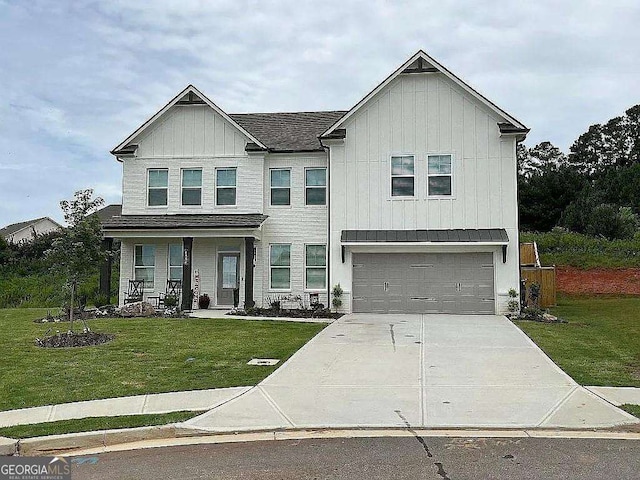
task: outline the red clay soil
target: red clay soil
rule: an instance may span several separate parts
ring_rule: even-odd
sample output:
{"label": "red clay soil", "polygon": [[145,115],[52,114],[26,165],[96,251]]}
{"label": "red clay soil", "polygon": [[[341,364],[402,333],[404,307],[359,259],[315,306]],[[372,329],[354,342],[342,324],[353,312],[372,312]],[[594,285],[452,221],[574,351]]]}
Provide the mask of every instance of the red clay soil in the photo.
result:
{"label": "red clay soil", "polygon": [[599,268],[584,270],[568,266],[559,266],[556,268],[557,278],[557,291],[570,294],[621,294],[640,295],[640,268],[609,269]]}

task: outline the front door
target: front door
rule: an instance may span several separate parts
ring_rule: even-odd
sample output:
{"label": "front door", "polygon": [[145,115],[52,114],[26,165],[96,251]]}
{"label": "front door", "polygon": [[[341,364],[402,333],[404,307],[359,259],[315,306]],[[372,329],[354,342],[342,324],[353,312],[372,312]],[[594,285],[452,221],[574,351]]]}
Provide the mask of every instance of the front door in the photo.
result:
{"label": "front door", "polygon": [[239,253],[221,253],[218,255],[217,278],[217,306],[234,306],[234,289],[239,288]]}

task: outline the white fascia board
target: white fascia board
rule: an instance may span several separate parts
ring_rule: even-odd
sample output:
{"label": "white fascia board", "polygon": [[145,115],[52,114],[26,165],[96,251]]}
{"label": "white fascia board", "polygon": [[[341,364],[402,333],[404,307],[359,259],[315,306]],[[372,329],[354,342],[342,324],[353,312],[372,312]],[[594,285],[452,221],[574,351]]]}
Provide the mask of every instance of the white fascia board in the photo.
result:
{"label": "white fascia board", "polygon": [[429,63],[433,65],[436,69],[468,93],[479,100],[494,112],[517,127],[525,129],[528,128],[514,117],[510,115],[492,102],[487,98],[458,77],[449,70],[423,51],[421,49],[411,57],[361,100],[342,117],[320,136],[328,135],[341,126],[365,104],[378,93],[388,85],[416,60],[421,57]]}
{"label": "white fascia board", "polygon": [[233,229],[195,229],[191,230],[169,229],[133,229],[109,230],[104,232],[104,237],[115,238],[180,238],[184,237],[203,238],[237,238],[252,237],[258,240],[261,240],[261,229],[244,229],[237,228]]}
{"label": "white fascia board", "polygon": [[195,94],[199,97],[210,107],[236,128],[244,135],[259,146],[266,149],[265,145],[242,127],[194,86],[190,85],[179,93],[160,110],[111,151],[112,154],[124,147],[141,134],[169,109],[175,105],[182,97],[191,92]]}

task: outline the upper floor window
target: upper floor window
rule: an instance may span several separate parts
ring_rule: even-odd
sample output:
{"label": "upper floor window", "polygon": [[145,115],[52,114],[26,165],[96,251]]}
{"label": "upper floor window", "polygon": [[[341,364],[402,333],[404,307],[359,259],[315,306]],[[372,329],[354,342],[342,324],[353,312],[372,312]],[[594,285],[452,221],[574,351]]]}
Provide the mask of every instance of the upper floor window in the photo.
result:
{"label": "upper floor window", "polygon": [[270,183],[271,205],[290,205],[290,193],[291,173],[290,169],[270,169]]}
{"label": "upper floor window", "polygon": [[168,192],[168,169],[148,169],[148,206],[167,206]]}
{"label": "upper floor window", "polygon": [[289,290],[291,287],[291,262],[290,258],[291,248],[291,244],[271,244],[270,247],[269,263],[270,269],[270,288],[278,290]]}
{"label": "upper floor window", "polygon": [[201,205],[202,199],[202,169],[182,169],[182,205]]}
{"label": "upper floor window", "polygon": [[311,290],[320,290],[326,288],[326,245],[305,245],[305,288]]}
{"label": "upper floor window", "polygon": [[305,171],[305,205],[326,205],[326,189],[327,181],[326,168],[307,168]]}
{"label": "upper floor window", "polygon": [[452,155],[429,155],[427,159],[428,161],[428,196],[452,196]]}
{"label": "upper floor window", "polygon": [[144,289],[154,289],[155,267],[155,255],[156,249],[155,245],[135,245],[134,250],[134,280],[144,280]]}
{"label": "upper floor window", "polygon": [[169,244],[168,267],[168,280],[182,280],[183,258],[183,249],[182,244]]}
{"label": "upper floor window", "polygon": [[237,174],[236,168],[220,168],[216,170],[216,204],[223,206],[236,205],[236,196]]}
{"label": "upper floor window", "polygon": [[414,156],[391,156],[391,197],[414,197],[415,179],[415,160]]}

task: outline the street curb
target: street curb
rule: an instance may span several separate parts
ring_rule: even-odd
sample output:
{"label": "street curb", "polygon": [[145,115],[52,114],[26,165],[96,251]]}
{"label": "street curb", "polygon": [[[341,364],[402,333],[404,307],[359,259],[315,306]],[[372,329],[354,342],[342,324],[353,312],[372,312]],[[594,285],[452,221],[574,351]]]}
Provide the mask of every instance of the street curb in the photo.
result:
{"label": "street curb", "polygon": [[10,438],[12,450],[7,455],[16,454],[23,456],[70,455],[90,455],[109,452],[186,445],[303,439],[375,437],[404,437],[409,436],[432,437],[517,438],[600,439],[640,440],[640,432],[631,432],[602,430],[519,429],[430,429],[420,428],[410,429],[397,427],[387,428],[320,428],[258,429],[233,432],[216,432],[186,427],[181,424],[89,432],[29,438],[17,441]]}
{"label": "street curb", "polygon": [[10,456],[15,454],[17,449],[17,445],[18,441],[14,439],[4,437],[0,437],[0,456]]}

